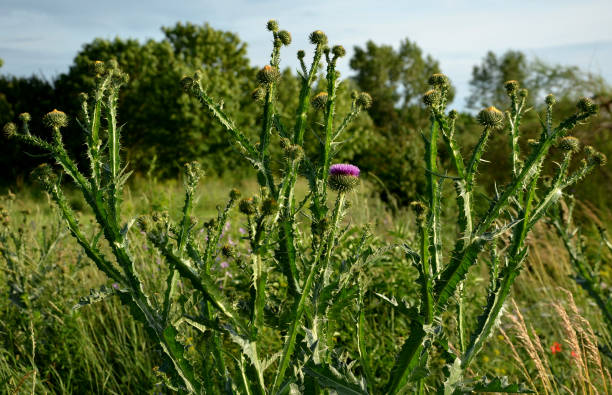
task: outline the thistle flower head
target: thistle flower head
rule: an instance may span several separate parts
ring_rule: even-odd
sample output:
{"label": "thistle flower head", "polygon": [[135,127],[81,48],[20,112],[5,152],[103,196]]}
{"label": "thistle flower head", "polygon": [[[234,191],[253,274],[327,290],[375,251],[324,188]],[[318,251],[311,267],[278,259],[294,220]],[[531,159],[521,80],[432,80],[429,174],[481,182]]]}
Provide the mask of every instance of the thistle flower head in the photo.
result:
{"label": "thistle flower head", "polygon": [[545,101],[546,105],[550,107],[554,105],[556,102],[556,97],[552,94],[548,94],[545,99]]}
{"label": "thistle flower head", "polygon": [[5,124],[3,130],[6,136],[8,137],[12,137],[16,135],[18,131],[17,127],[14,122],[10,122]]}
{"label": "thistle flower head", "polygon": [[477,117],[479,123],[483,126],[493,129],[498,129],[503,126],[504,114],[494,106],[491,106],[487,108],[480,111]]}
{"label": "thistle flower head", "polygon": [[506,90],[507,94],[511,96],[512,95],[516,94],[519,88],[519,84],[518,81],[514,80],[509,80],[504,83],[504,87]]}
{"label": "thistle flower head", "polygon": [[458,115],[458,111],[453,109],[453,110],[450,111],[448,117],[449,115],[449,118],[453,120],[457,119]]}
{"label": "thistle flower head", "polygon": [[559,141],[558,147],[561,149],[565,151],[569,151],[574,153],[579,151],[580,149],[580,144],[579,140],[575,137],[571,136],[566,136]]}
{"label": "thistle flower head", "polygon": [[105,63],[99,60],[95,61],[91,62],[89,66],[91,72],[95,75],[100,75],[104,74],[105,70]]}
{"label": "thistle flower head", "polygon": [[27,123],[31,121],[31,116],[29,113],[25,112],[19,115],[19,120],[24,123]]}
{"label": "thistle flower head", "polygon": [[371,96],[366,92],[362,92],[358,94],[357,93],[356,101],[356,105],[362,108],[367,109],[371,107],[373,101]]}
{"label": "thistle flower head", "polygon": [[268,216],[273,214],[277,209],[278,208],[278,204],[276,200],[272,198],[268,198],[263,201],[261,209],[264,216]]}
{"label": "thistle flower head", "polygon": [[524,88],[520,89],[518,93],[520,98],[526,98],[528,95],[528,90]]}
{"label": "thistle flower head", "polygon": [[272,32],[277,32],[279,28],[278,22],[275,20],[270,20],[267,22],[266,29]]}
{"label": "thistle flower head", "polygon": [[256,88],[251,92],[251,96],[254,101],[260,102],[264,101],[264,100],[266,96],[266,90],[260,86]]}
{"label": "thistle flower head", "polygon": [[445,74],[441,73],[435,73],[430,76],[428,80],[429,85],[441,88],[443,87],[447,87],[449,84],[449,80],[447,76]]}
{"label": "thistle flower head", "polygon": [[230,199],[234,201],[240,198],[241,194],[241,192],[237,189],[235,188],[231,189],[231,190],[229,195]]}
{"label": "thistle flower head", "polygon": [[298,49],[297,54],[298,59],[303,59],[305,56],[305,51],[303,50],[299,50]]}
{"label": "thistle flower head", "polygon": [[592,115],[596,113],[598,108],[598,106],[594,103],[592,99],[586,97],[582,97],[578,102],[576,106],[580,112]]}
{"label": "thistle flower head", "polygon": [[414,212],[416,216],[418,221],[422,221],[425,217],[427,210],[427,206],[423,203],[419,201],[414,201],[410,203],[410,207]]}
{"label": "thistle flower head", "polygon": [[326,107],[325,106],[328,100],[328,93],[326,92],[320,92],[311,99],[311,103],[313,107],[317,110],[321,110]]}
{"label": "thistle flower head", "polygon": [[587,158],[587,163],[591,165],[595,165],[602,166],[606,164],[607,163],[607,159],[606,155],[602,153],[597,151],[591,146],[587,146],[585,147],[585,151]]}
{"label": "thistle flower head", "polygon": [[256,210],[255,203],[253,198],[243,198],[239,203],[239,211],[244,214],[248,215],[252,215],[255,214]]}
{"label": "thistle flower head", "polygon": [[428,106],[432,106],[436,105],[439,101],[441,97],[440,93],[437,89],[432,89],[428,91],[423,95],[423,103]]}
{"label": "thistle flower head", "polygon": [[48,164],[45,163],[40,165],[33,170],[31,174],[45,189],[49,190],[54,185],[58,182],[58,177],[53,171],[52,167]]}
{"label": "thistle flower head", "polygon": [[358,185],[359,181],[360,169],[356,166],[349,164],[335,164],[330,167],[329,185],[332,190],[343,193],[351,190]]}
{"label": "thistle flower head", "polygon": [[326,45],[328,40],[326,35],[323,31],[319,30],[316,30],[311,33],[309,37],[310,42],[315,45]]}
{"label": "thistle flower head", "polygon": [[63,112],[56,109],[46,114],[43,118],[43,122],[48,126],[52,128],[59,128],[67,126],[68,122],[68,116]]}
{"label": "thistle flower head", "polygon": [[224,244],[221,249],[221,251],[222,255],[228,258],[231,258],[235,256],[235,249],[229,244]]}
{"label": "thistle flower head", "polygon": [[278,32],[278,38],[281,42],[283,45],[287,46],[291,44],[292,40],[291,34],[288,31],[284,30],[280,30],[282,31]]}
{"label": "thistle flower head", "polygon": [[343,57],[346,55],[346,51],[344,47],[340,45],[337,45],[333,47],[332,50],[333,55],[337,58]]}
{"label": "thistle flower head", "polygon": [[275,82],[280,78],[280,74],[277,68],[270,65],[265,65],[257,74],[257,79],[260,84],[269,84]]}

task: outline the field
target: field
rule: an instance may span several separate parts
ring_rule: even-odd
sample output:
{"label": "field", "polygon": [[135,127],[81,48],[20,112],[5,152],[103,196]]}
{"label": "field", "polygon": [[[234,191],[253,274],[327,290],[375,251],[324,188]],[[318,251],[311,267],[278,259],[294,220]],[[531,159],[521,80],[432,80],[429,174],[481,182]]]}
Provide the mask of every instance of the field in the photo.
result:
{"label": "field", "polygon": [[[209,168],[226,167],[223,178],[207,174],[199,161],[188,161],[178,179],[166,176],[174,164],[149,162],[149,170],[132,173],[119,104],[130,79],[115,58],[87,62],[90,92],[78,95],[79,111],[73,116],[55,108],[37,121],[51,133],[42,133],[28,112],[3,126],[8,139],[46,154],[25,185],[17,183],[1,197],[0,262],[0,334],[0,389],[10,393],[162,393],[327,394],[610,393],[612,368],[611,242],[605,229],[612,221],[605,199],[580,201],[574,196],[601,197],[608,185],[580,189],[605,173],[606,155],[588,143],[603,140],[585,134],[601,108],[591,97],[558,100],[553,94],[533,98],[516,79],[503,82],[503,110],[489,104],[473,115],[446,108],[454,93],[449,78],[436,70],[419,85],[425,88],[417,108],[422,143],[409,156],[379,136],[374,151],[352,149],[367,140],[357,132],[378,122],[364,116],[377,105],[369,93],[346,90],[335,66],[347,51],[340,45],[329,46],[326,34],[317,29],[308,36],[314,52],[308,66],[304,50],[297,53],[302,71],[294,78],[279,71],[281,49],[292,43],[291,35],[272,20],[266,25],[274,40],[269,64],[252,73],[256,86],[241,113],[210,94],[208,70],[182,77],[180,103],[215,125],[231,155],[219,149]],[[384,181],[366,163],[388,168]],[[281,97],[292,92],[295,97],[287,109]],[[79,146],[65,130],[80,131]],[[176,160],[196,153],[180,152]]]}

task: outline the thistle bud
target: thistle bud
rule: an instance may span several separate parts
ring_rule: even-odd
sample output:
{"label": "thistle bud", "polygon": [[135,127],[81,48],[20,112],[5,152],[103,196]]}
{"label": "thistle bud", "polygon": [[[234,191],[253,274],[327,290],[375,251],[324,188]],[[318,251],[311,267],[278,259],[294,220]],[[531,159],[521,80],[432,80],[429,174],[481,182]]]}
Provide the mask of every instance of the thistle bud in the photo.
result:
{"label": "thistle bud", "polygon": [[204,171],[202,170],[199,162],[193,161],[185,164],[185,173],[187,184],[190,187],[194,188],[197,184],[200,178],[204,175]]}
{"label": "thistle bud", "polygon": [[235,256],[235,252],[234,248],[230,245],[228,244],[224,244],[221,249],[221,254],[227,258],[232,258]]}
{"label": "thistle bud", "polygon": [[6,136],[8,137],[12,137],[16,135],[18,131],[17,127],[14,122],[10,122],[5,124],[3,130]]}
{"label": "thistle bud", "polygon": [[276,200],[272,198],[268,198],[263,201],[262,206],[262,213],[264,216],[268,216],[273,214],[277,209],[278,208],[278,204]]}
{"label": "thistle bud", "polygon": [[258,87],[251,92],[251,96],[254,101],[260,102],[264,101],[264,100],[266,96],[266,90],[260,86],[261,87]]}
{"label": "thistle bud", "polygon": [[323,49],[323,53],[327,56],[329,56],[329,55],[331,51],[331,49],[326,44]]}
{"label": "thistle bud", "polygon": [[79,103],[82,105],[82,104],[87,102],[88,101],[88,97],[87,93],[83,92],[80,92],[78,96]]}
{"label": "thistle bud", "polygon": [[337,45],[333,47],[332,50],[333,55],[337,58],[343,57],[346,55],[346,51],[344,47],[340,45]]}
{"label": "thistle bud", "polygon": [[458,112],[454,109],[450,111],[448,117],[452,120],[454,120],[458,118]]}
{"label": "thistle bud", "polygon": [[287,46],[291,44],[292,40],[291,34],[288,31],[284,30],[280,30],[282,31],[278,32],[278,37],[283,45]]}
{"label": "thistle bud", "polygon": [[19,116],[20,121],[24,123],[27,123],[31,121],[31,116],[29,113],[25,112],[23,114],[22,112]]}
{"label": "thistle bud", "polygon": [[255,207],[254,200],[253,198],[243,198],[239,203],[239,211],[244,214],[249,215],[254,215],[256,211]]}
{"label": "thistle bud", "polygon": [[504,114],[494,106],[491,106],[487,108],[480,111],[477,117],[479,123],[483,126],[493,129],[498,129],[503,126]]}
{"label": "thistle bud", "polygon": [[305,56],[305,51],[303,50],[299,50],[298,49],[297,54],[298,59],[303,59]]}
{"label": "thistle bud", "polygon": [[31,175],[39,181],[44,188],[48,190],[54,185],[58,182],[58,177],[53,171],[50,165],[45,163],[40,165],[32,171]]}
{"label": "thistle bud", "polygon": [[276,82],[280,78],[280,74],[277,68],[269,65],[265,65],[257,74],[257,79],[259,83],[264,84],[268,84]]}
{"label": "thistle bud", "polygon": [[595,165],[602,166],[606,164],[607,163],[607,159],[606,155],[602,153],[597,151],[591,146],[587,146],[586,148],[585,146],[585,152],[587,156],[587,163],[590,165]]}
{"label": "thistle bud", "polygon": [[526,98],[528,95],[528,90],[524,88],[520,89],[518,93],[520,98]]}
{"label": "thistle bud", "polygon": [[280,147],[284,150],[288,148],[291,144],[291,140],[290,139],[285,137],[281,137],[280,140]]}
{"label": "thistle bud", "polygon": [[285,155],[289,160],[293,161],[297,160],[301,160],[304,154],[304,151],[302,147],[298,145],[290,145],[285,148],[284,149]]}
{"label": "thistle bud", "polygon": [[518,81],[514,80],[509,80],[504,83],[504,88],[505,88],[508,95],[511,96],[517,93],[518,89],[519,89],[519,85]]}
{"label": "thistle bud", "polygon": [[319,30],[315,30],[317,31],[312,32],[309,37],[310,42],[315,45],[323,45],[327,44],[327,37],[323,31]]}
{"label": "thistle bud", "polygon": [[578,101],[577,106],[578,110],[583,113],[590,114],[595,114],[597,111],[598,106],[589,98],[585,97],[583,97]]}
{"label": "thistle bud", "polygon": [[97,60],[90,63],[89,67],[92,74],[96,75],[100,75],[104,74],[105,70],[105,67],[104,62],[100,61],[101,60]]}
{"label": "thistle bud", "polygon": [[229,196],[231,200],[236,200],[240,198],[241,194],[241,193],[238,189],[234,188],[230,191],[230,192]]}
{"label": "thistle bud", "polygon": [[43,121],[48,127],[55,128],[59,128],[67,126],[68,122],[68,116],[63,112],[56,109],[48,113],[43,117]]}
{"label": "thistle bud", "polygon": [[440,98],[440,93],[438,90],[432,89],[428,91],[423,95],[423,103],[428,106],[432,106],[437,104],[439,102]]}
{"label": "thistle bud", "polygon": [[181,79],[181,84],[186,92],[191,93],[192,91],[194,86],[194,82],[193,78],[189,77],[185,77]]}
{"label": "thistle bud", "polygon": [[335,164],[330,167],[329,184],[330,189],[342,193],[348,192],[356,187],[359,183],[359,179],[360,169],[356,166],[348,164]]}
{"label": "thistle bud", "polygon": [[271,31],[272,32],[277,32],[279,28],[278,22],[275,20],[269,20],[267,23],[267,30]]}
{"label": "thistle bud", "polygon": [[559,142],[558,147],[563,150],[565,151],[569,151],[574,153],[579,151],[580,149],[580,144],[579,140],[575,137],[571,136],[569,136],[562,138]]}
{"label": "thistle bud", "polygon": [[372,103],[372,97],[366,92],[362,92],[357,95],[356,102],[357,106],[367,109],[371,107]]}
{"label": "thistle bud", "polygon": [[428,81],[429,85],[437,87],[445,87],[449,85],[449,80],[447,76],[441,73],[436,73],[430,76]]}
{"label": "thistle bud", "polygon": [[324,109],[326,104],[328,100],[328,93],[326,92],[320,92],[311,99],[311,103],[314,109],[319,110],[320,110]]}
{"label": "thistle bud", "polygon": [[119,67],[118,63],[116,59],[111,59],[107,61],[105,66],[108,71],[117,71]]}
{"label": "thistle bud", "polygon": [[556,97],[552,94],[550,94],[546,96],[545,101],[546,105],[550,107],[552,107],[556,102]]}
{"label": "thistle bud", "polygon": [[410,203],[410,207],[414,212],[416,216],[418,221],[420,221],[424,220],[427,212],[427,206],[423,203],[419,201],[414,201]]}

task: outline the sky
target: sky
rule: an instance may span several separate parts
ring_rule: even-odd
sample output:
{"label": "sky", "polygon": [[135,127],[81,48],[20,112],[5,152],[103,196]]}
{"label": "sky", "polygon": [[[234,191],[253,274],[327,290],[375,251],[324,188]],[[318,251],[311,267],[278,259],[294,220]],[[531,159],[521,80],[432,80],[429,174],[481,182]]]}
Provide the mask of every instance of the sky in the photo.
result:
{"label": "sky", "polygon": [[75,55],[84,44],[98,37],[109,39],[115,38],[162,39],[161,26],[171,26],[179,22],[210,23],[213,28],[236,32],[248,45],[248,53],[253,65],[264,65],[268,60],[271,47],[271,34],[264,29],[268,19],[278,19],[281,28],[292,32],[293,44],[284,50],[283,64],[296,70],[295,52],[300,49],[310,50],[307,38],[311,31],[319,29],[327,33],[331,45],[343,44],[349,56],[338,66],[344,77],[352,75],[348,63],[354,46],[363,46],[368,40],[397,47],[402,39],[414,41],[428,54],[440,61],[442,71],[450,77],[457,89],[456,106],[461,109],[468,94],[472,67],[480,62],[489,49],[500,55],[508,49],[521,50],[532,58],[537,57],[551,64],[576,65],[587,71],[603,75],[608,82],[612,82],[612,0],[568,1],[564,0],[464,1],[439,0],[435,2],[414,1],[312,0],[303,1],[229,0],[218,1],[200,0],[152,0],[142,1],[120,0],[82,1],[66,0],[0,0],[0,57],[5,61],[0,73],[21,76],[37,75],[49,79],[67,71]]}

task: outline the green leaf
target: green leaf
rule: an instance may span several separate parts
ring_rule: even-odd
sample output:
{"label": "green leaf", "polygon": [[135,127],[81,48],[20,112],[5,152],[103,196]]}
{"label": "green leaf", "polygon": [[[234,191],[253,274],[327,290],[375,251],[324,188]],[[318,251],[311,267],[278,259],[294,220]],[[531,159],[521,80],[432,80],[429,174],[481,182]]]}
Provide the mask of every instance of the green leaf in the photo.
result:
{"label": "green leaf", "polygon": [[311,361],[305,365],[303,369],[306,374],[314,378],[320,386],[333,389],[340,395],[358,395],[368,394],[367,390],[358,384],[349,382],[339,374],[339,372],[323,365],[316,365]]}
{"label": "green leaf", "polygon": [[523,384],[519,383],[511,384],[508,383],[508,378],[505,376],[500,378],[496,377],[492,379],[488,379],[485,375],[482,380],[471,388],[471,391],[478,392],[485,392],[518,393],[536,393],[536,392],[528,388]]}

